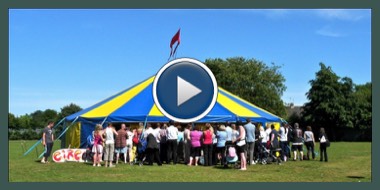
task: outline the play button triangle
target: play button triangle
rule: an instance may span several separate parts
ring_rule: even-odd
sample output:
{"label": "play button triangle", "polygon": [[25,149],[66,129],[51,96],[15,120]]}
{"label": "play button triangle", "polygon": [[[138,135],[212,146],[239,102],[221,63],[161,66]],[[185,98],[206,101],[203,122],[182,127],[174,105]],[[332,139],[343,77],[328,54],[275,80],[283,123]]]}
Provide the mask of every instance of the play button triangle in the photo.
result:
{"label": "play button triangle", "polygon": [[201,90],[185,80],[178,76],[177,77],[177,106],[179,106],[181,105],[193,97],[197,95],[203,91]]}

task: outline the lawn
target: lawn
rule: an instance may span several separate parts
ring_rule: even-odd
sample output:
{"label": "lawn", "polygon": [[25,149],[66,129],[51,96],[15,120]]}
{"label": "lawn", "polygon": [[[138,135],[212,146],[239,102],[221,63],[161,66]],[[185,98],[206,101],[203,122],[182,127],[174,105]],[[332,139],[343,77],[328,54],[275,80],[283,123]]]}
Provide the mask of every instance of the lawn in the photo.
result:
{"label": "lawn", "polygon": [[[216,167],[188,166],[180,164],[175,165],[151,166],[144,166],[119,164],[114,168],[96,167],[92,167],[91,163],[56,163],[42,164],[37,159],[37,154],[35,150],[26,156],[23,156],[23,149],[21,145],[21,141],[9,141],[9,182],[371,182],[371,143],[353,142],[342,142],[332,143],[330,148],[328,148],[329,162],[320,162],[319,158],[311,161],[289,161],[281,165],[273,164],[248,166],[247,171],[240,171],[231,167],[225,169],[220,166]],[[25,143],[27,148],[31,147],[36,141],[26,141]],[[42,150],[42,145],[38,145],[38,150],[40,154]],[[59,143],[55,143],[54,149],[58,148]]]}

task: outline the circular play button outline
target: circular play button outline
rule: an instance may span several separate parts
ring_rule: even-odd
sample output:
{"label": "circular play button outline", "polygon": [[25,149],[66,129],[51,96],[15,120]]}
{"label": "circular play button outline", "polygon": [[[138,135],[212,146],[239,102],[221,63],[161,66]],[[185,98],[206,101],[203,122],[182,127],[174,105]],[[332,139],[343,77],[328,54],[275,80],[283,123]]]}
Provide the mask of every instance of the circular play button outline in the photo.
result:
{"label": "circular play button outline", "polygon": [[[158,72],[155,77],[153,84],[153,90],[152,92],[154,101],[157,107],[161,112],[163,114],[170,119],[179,122],[184,123],[188,123],[196,121],[203,118],[205,116],[209,113],[214,106],[217,100],[218,89],[217,84],[215,77],[210,69],[203,63],[197,60],[190,58],[180,58],[171,61],[164,65]],[[207,73],[210,78],[212,82],[213,88],[213,95],[212,99],[210,103],[204,111],[200,114],[194,117],[190,118],[179,118],[167,112],[161,105],[157,97],[157,85],[160,78],[166,69],[174,65],[182,63],[182,62],[186,62],[189,63],[194,64],[200,67]]]}

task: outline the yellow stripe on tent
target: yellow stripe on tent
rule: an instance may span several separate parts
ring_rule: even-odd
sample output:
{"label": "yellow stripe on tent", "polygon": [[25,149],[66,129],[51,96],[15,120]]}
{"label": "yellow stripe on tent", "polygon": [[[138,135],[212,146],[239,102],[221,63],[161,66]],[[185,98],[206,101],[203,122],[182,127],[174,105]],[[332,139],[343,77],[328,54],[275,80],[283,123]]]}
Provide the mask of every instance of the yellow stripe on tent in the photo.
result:
{"label": "yellow stripe on tent", "polygon": [[154,76],[147,80],[131,89],[120,95],[100,106],[82,115],[82,117],[88,117],[86,118],[97,117],[105,117],[109,115],[116,110],[122,106],[138,94],[154,81]]}
{"label": "yellow stripe on tent", "polygon": [[277,117],[279,117],[275,115],[255,105],[235,95],[231,93],[220,87],[218,87],[219,89],[220,90],[229,95],[245,103],[258,109],[264,112],[274,116]]}
{"label": "yellow stripe on tent", "polygon": [[151,116],[163,116],[163,115],[156,105],[157,104],[154,104],[151,109],[148,115]]}
{"label": "yellow stripe on tent", "polygon": [[222,106],[226,108],[230,111],[236,115],[246,117],[258,117],[260,116],[256,113],[248,109],[243,106],[232,100],[226,96],[220,93],[218,93],[218,97],[217,102],[221,104]]}

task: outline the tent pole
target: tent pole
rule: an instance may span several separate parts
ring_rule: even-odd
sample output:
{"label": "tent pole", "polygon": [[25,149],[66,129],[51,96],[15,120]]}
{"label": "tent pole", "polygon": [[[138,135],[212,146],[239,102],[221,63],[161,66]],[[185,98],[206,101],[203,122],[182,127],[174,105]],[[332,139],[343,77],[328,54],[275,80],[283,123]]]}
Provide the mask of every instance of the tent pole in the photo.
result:
{"label": "tent pole", "polygon": [[102,127],[103,126],[108,117],[105,117],[103,121],[101,123]]}
{"label": "tent pole", "polygon": [[[38,144],[42,142],[42,138],[39,140],[31,147],[22,155],[25,156],[31,152]],[[60,120],[53,128],[57,127],[57,126],[63,122],[65,118],[64,118]]]}
{"label": "tent pole", "polygon": [[62,132],[61,133],[55,140],[55,141],[61,138],[64,133],[66,133],[69,128],[76,122],[79,117],[78,115],[70,125],[66,127],[66,129]]}
{"label": "tent pole", "polygon": [[[146,117],[144,122],[144,126],[143,129],[142,134],[145,132],[145,130],[147,123],[147,117]],[[142,135],[140,137],[142,140],[143,136],[144,135]]]}

